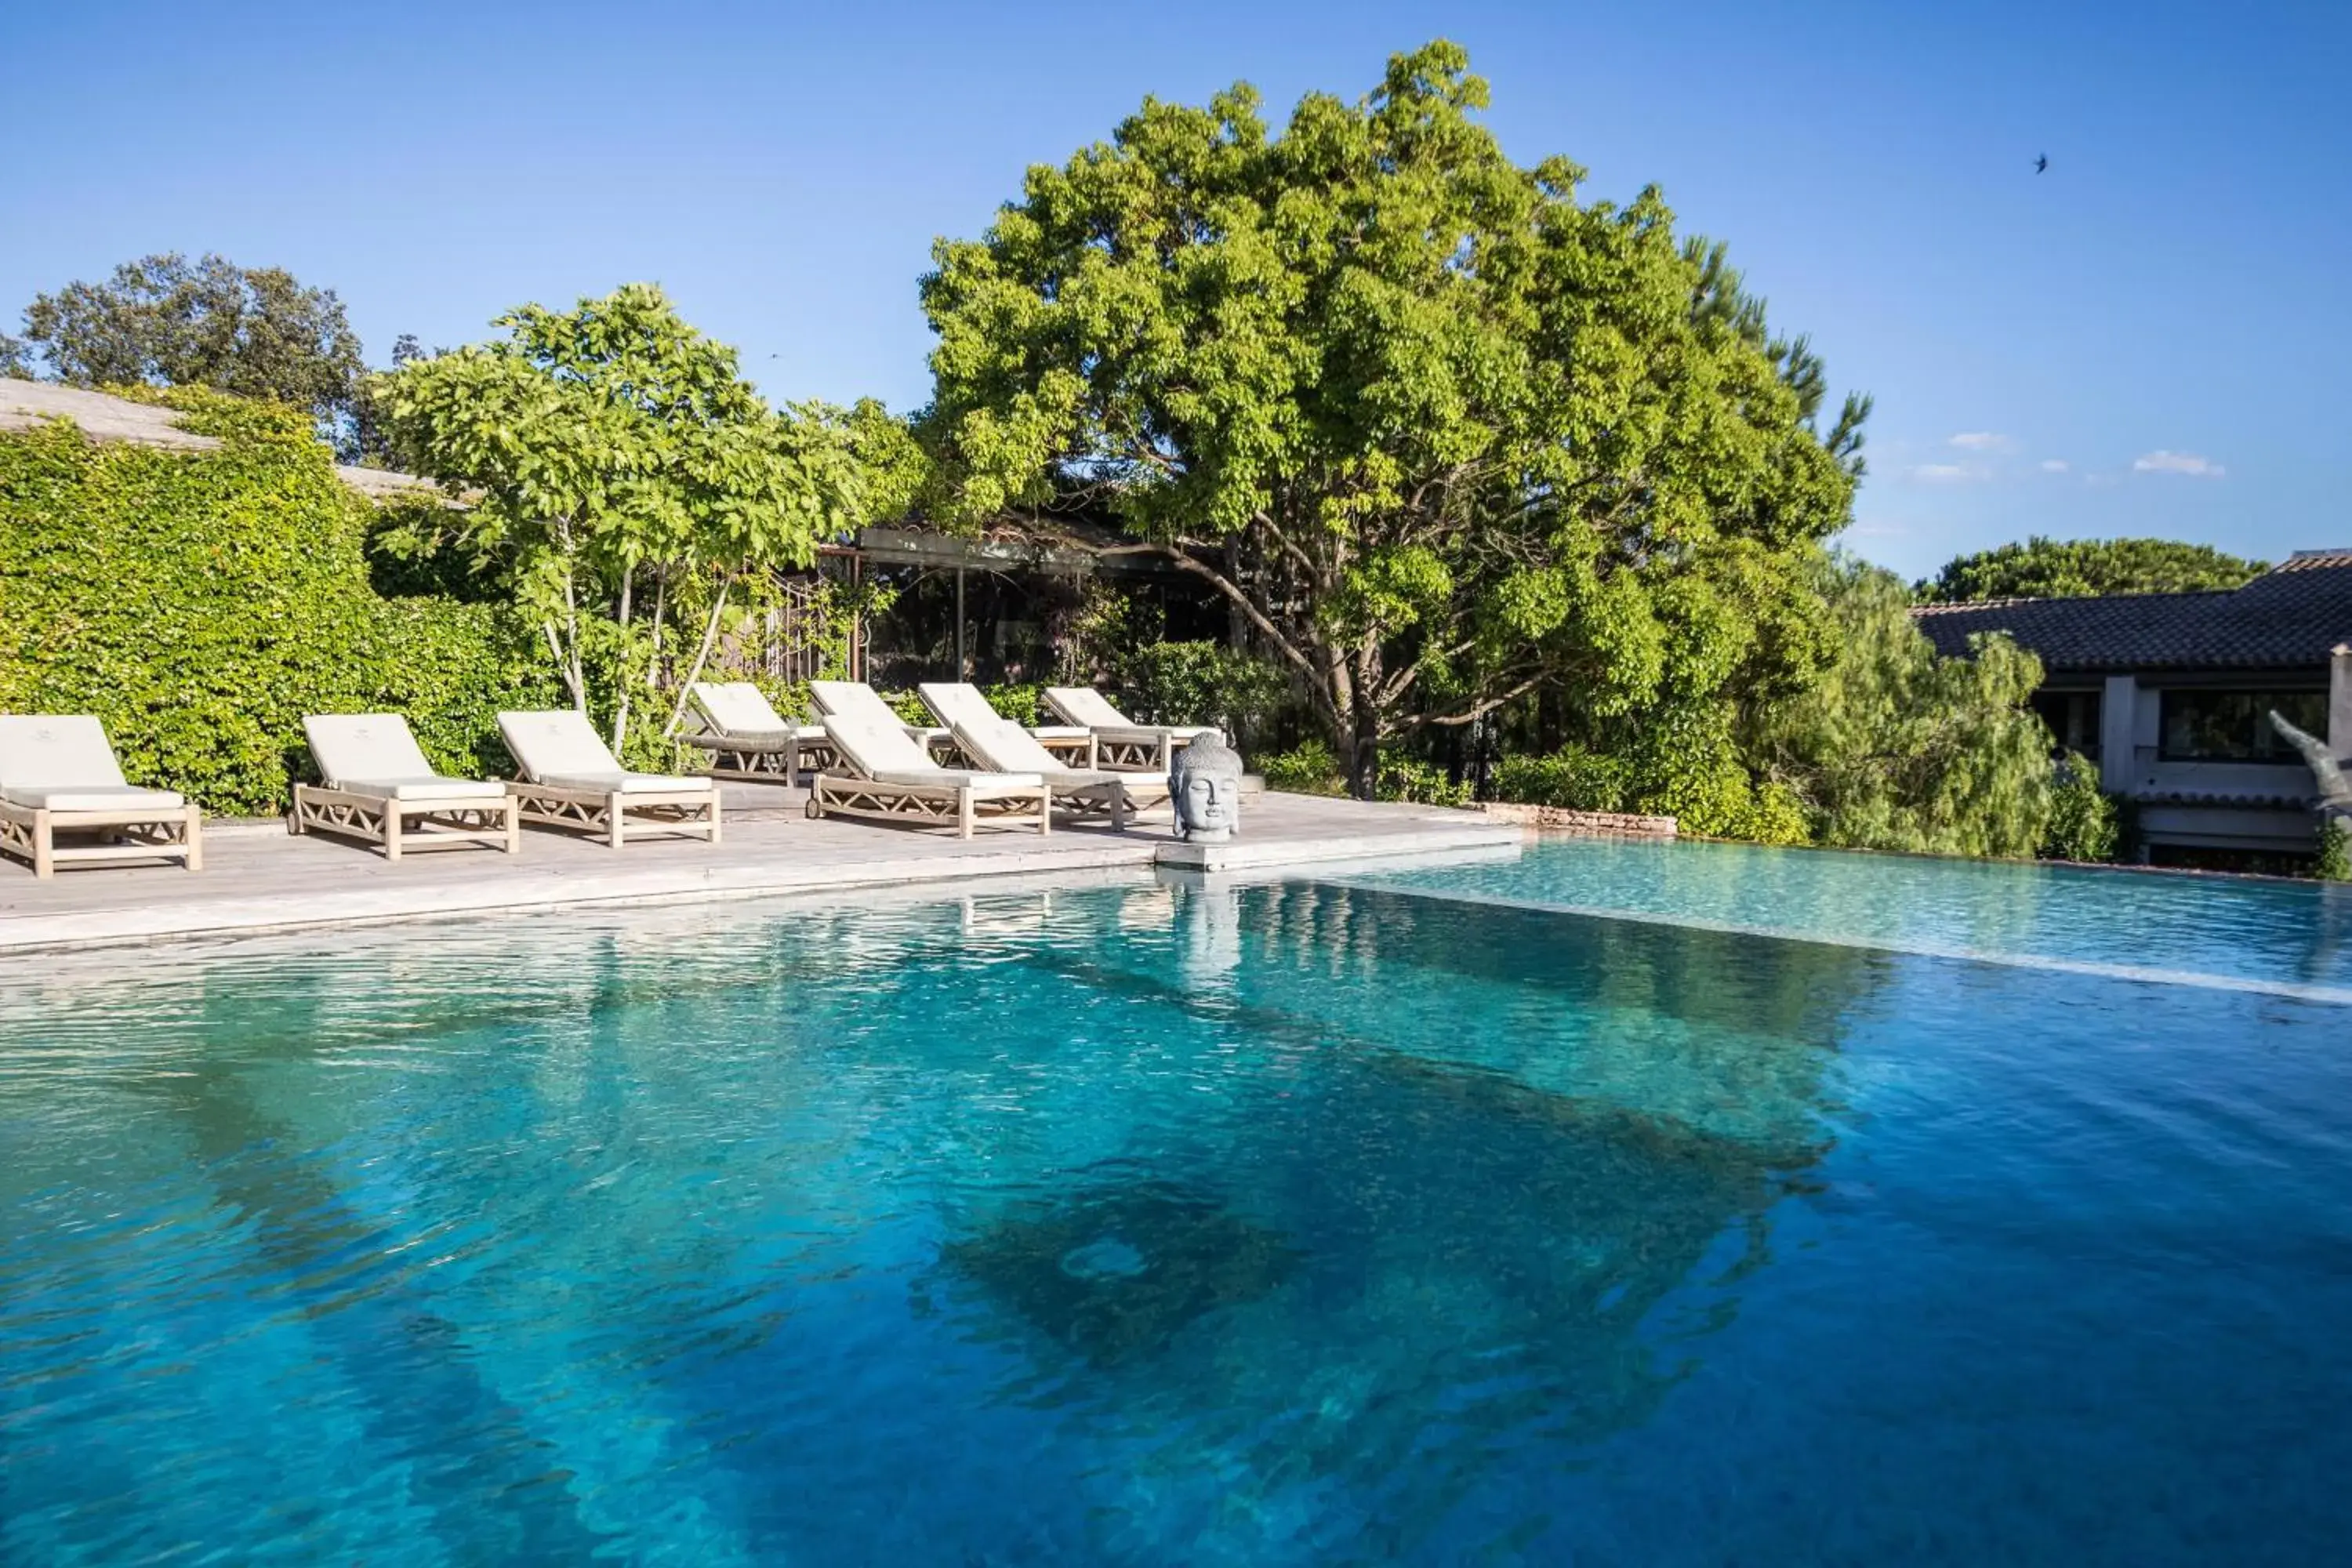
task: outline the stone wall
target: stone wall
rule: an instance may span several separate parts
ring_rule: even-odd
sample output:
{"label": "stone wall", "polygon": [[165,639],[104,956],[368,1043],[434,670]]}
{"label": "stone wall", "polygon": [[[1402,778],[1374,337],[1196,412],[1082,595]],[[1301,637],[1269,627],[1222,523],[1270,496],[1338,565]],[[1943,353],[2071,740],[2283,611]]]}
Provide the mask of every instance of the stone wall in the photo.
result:
{"label": "stone wall", "polygon": [[1559,831],[1595,837],[1670,838],[1677,837],[1678,826],[1675,817],[1570,810],[1566,808],[1510,803],[1483,803],[1476,808],[1495,819],[1547,831]]}

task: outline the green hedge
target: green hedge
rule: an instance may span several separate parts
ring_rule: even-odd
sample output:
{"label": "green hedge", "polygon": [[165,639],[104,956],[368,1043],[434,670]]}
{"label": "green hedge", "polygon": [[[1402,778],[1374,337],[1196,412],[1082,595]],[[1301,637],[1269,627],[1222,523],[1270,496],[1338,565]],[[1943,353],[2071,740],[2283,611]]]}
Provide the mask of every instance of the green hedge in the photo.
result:
{"label": "green hedge", "polygon": [[95,712],[105,723],[127,773],[136,783],[183,790],[215,814],[264,816],[285,810],[294,779],[313,776],[299,724],[304,713],[383,710],[406,713],[427,755],[447,771],[501,775],[509,766],[494,729],[499,708],[553,703],[553,685],[499,606],[430,595],[387,598],[372,584],[367,541],[378,517],[372,504],[340,483],[305,415],[211,393],[166,394],[189,428],[223,437],[223,447],[199,455],[85,438],[68,424],[0,436],[0,711]]}

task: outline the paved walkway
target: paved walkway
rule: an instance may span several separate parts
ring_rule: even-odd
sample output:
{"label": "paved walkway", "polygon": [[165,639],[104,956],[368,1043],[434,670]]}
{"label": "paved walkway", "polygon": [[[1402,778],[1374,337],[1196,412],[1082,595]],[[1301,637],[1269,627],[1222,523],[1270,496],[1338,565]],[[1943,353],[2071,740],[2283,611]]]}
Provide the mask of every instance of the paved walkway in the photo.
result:
{"label": "paved walkway", "polygon": [[1521,831],[1457,811],[1270,794],[1244,801],[1244,837],[1223,847],[1176,844],[1165,821],[1135,824],[1127,834],[1057,824],[1051,836],[984,828],[969,842],[934,830],[803,816],[802,793],[759,785],[727,785],[722,844],[672,838],[633,840],[619,851],[572,835],[528,827],[519,856],[467,848],[407,855],[396,866],[349,840],[289,836],[274,824],[218,824],[207,827],[205,870],[194,874],[165,866],[67,868],[42,884],[20,862],[0,859],[0,954],[557,908],[753,897],[1013,875],[1171,866],[1203,871],[1256,871],[1329,861],[1487,850],[1518,844]]}

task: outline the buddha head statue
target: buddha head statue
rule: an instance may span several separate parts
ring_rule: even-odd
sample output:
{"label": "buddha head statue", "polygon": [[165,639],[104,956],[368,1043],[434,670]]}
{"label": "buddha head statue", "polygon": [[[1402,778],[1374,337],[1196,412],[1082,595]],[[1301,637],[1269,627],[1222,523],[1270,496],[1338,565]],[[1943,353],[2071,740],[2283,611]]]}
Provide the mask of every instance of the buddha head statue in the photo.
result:
{"label": "buddha head statue", "polygon": [[1223,842],[1233,837],[1239,824],[1238,798],[1243,761],[1216,731],[1209,730],[1172,753],[1170,778],[1171,800],[1179,837],[1188,842]]}

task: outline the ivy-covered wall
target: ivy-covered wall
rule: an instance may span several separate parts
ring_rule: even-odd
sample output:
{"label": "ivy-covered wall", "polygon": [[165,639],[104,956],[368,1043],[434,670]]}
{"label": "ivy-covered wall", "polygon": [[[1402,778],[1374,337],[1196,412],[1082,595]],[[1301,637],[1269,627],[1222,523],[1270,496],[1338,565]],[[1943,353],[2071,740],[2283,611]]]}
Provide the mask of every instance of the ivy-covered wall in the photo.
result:
{"label": "ivy-covered wall", "polygon": [[553,706],[554,688],[499,606],[432,594],[386,595],[372,580],[367,541],[378,520],[374,505],[340,483],[305,415],[209,393],[165,394],[190,430],[223,437],[221,447],[192,455],[119,442],[91,443],[69,425],[0,434],[0,712],[96,713],[103,721],[131,782],[182,790],[218,815],[271,815],[286,809],[293,780],[314,776],[299,723],[306,713],[386,710],[406,714],[425,752],[445,771],[504,777],[509,765],[494,727],[499,708]]}

